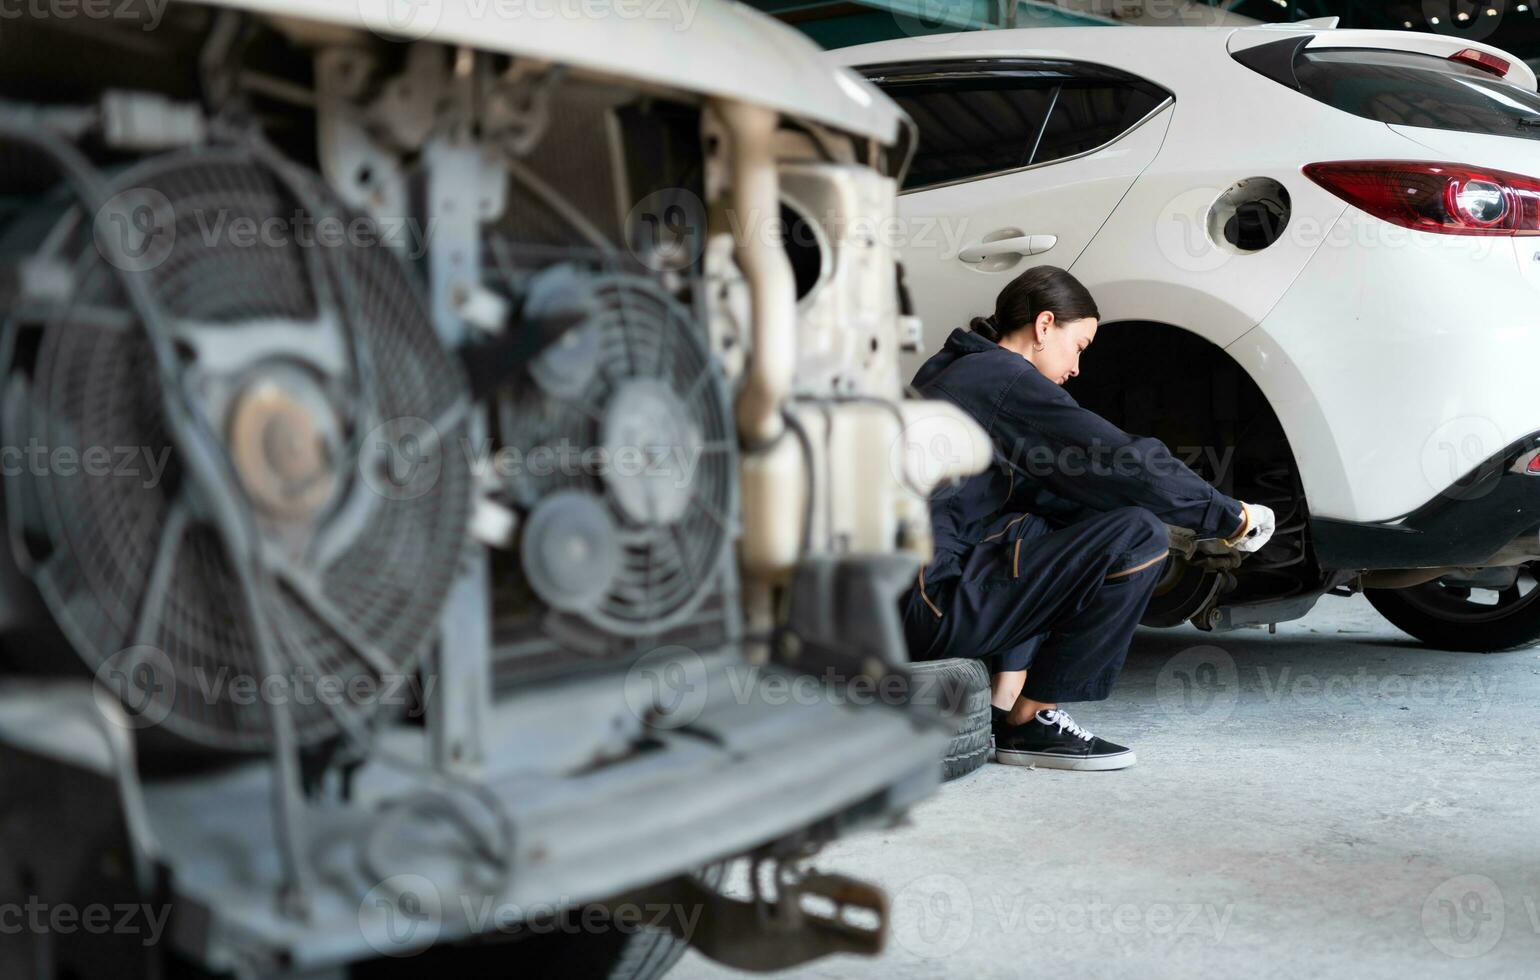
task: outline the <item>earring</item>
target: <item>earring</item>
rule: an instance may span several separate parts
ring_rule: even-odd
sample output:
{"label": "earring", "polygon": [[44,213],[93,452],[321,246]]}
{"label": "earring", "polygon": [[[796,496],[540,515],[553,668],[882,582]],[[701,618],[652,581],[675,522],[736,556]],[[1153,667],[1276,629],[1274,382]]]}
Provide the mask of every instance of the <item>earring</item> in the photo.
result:
{"label": "earring", "polygon": [[1041,351],[1044,349],[1044,345],[1041,343],[1037,343],[1032,346],[1035,351]]}

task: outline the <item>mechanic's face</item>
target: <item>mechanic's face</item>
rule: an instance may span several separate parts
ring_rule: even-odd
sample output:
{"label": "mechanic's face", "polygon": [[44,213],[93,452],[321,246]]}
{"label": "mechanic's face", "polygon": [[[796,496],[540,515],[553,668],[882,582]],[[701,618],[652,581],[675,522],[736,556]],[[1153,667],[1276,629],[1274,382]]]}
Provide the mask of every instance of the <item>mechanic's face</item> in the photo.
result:
{"label": "mechanic's face", "polygon": [[[1031,362],[1045,377],[1060,385],[1079,374],[1080,355],[1094,340],[1098,324],[1095,318],[1083,318],[1071,321],[1058,322],[1050,311],[1038,315],[1031,330],[1018,331],[1008,339],[1016,343],[1004,344]],[[1040,344],[1041,350],[1035,349]]]}

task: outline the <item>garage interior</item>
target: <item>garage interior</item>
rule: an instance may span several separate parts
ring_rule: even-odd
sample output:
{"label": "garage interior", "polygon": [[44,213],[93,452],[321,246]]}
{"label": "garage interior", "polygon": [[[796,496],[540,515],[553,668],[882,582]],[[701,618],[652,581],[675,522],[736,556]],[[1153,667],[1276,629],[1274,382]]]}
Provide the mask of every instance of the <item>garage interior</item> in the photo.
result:
{"label": "garage interior", "polygon": [[[102,0],[0,0],[0,980],[388,980],[446,975],[569,980],[1533,977],[1540,975],[1540,427],[1438,430],[1415,453],[1381,451],[1381,407],[1303,382],[1305,360],[1337,379],[1375,361],[1374,335],[1314,334],[1296,283],[1334,279],[1332,299],[1381,290],[1286,236],[1325,213],[1513,248],[1507,299],[1540,292],[1540,95],[1513,108],[1533,142],[1456,176],[1434,141],[1405,159],[1275,155],[1232,174],[1205,139],[1171,162],[1175,83],[1081,54],[969,54],[965,70],[929,58],[948,41],[1017,29],[1050,48],[1054,32],[1311,24],[1310,36],[1212,50],[1214,61],[1315,110],[1294,73],[1316,32],[1382,30],[1510,51],[1437,53],[1437,71],[1488,89],[1540,71],[1540,3],[1519,0],[663,0],[702,22],[622,24],[626,0],[512,0],[589,5],[526,30],[496,0],[121,0],[127,14],[93,21],[74,6]],[[922,316],[925,284],[982,312],[1021,262],[1062,265],[1089,281],[1137,238],[1151,259],[1106,290],[1199,299],[1191,324],[1152,314],[1104,318],[1084,376],[1031,378],[1129,434],[1155,436],[1195,472],[1197,510],[1238,529],[1199,534],[1123,503],[1106,509],[1143,521],[1066,581],[1156,580],[1109,700],[1064,698],[1076,723],[1138,748],[1138,764],[1102,773],[995,761],[1006,727],[982,652],[914,653],[907,615],[944,616],[927,589],[939,505],[976,475],[1002,482],[1007,505],[1020,500],[1015,470],[976,417],[910,382],[914,368],[971,318]],[[1276,259],[1258,307],[1208,292],[1148,225],[1192,216],[1174,207],[1124,208],[1156,180],[1201,199],[1202,221],[1183,226],[1225,254]],[[1540,351],[1525,322],[1421,323],[1394,340],[1381,378],[1352,374],[1353,391],[1399,376],[1387,364],[1423,339],[1430,372],[1524,378],[1522,356],[1464,371],[1484,350]],[[902,220],[906,192],[974,211],[957,222],[957,249],[921,260],[866,228]],[[150,467],[104,477],[18,445],[127,450]],[[933,127],[981,90],[994,100],[916,171],[927,111]],[[1311,513],[1301,451],[1320,451],[1337,507]],[[1041,187],[967,199],[969,182],[1047,174]],[[1021,537],[979,591],[1016,588]],[[1417,502],[1397,509],[1349,480],[1352,467]],[[903,60],[839,60],[852,45],[898,41]],[[1390,74],[1429,54],[1368,46]],[[1044,229],[1005,209],[1064,205]],[[121,927],[91,932],[85,911],[124,910]]]}
{"label": "garage interior", "polygon": [[[825,855],[827,868],[878,879],[892,896],[894,937],[880,959],[834,958],[785,975],[800,978],[1060,975],[1074,977],[1531,976],[1540,957],[1540,866],[1527,812],[1539,802],[1535,701],[1540,692],[1540,654],[1532,648],[1482,655],[1429,649],[1390,625],[1361,596],[1324,598],[1305,619],[1212,635],[1191,627],[1137,632],[1114,698],[1078,711],[1089,728],[1140,732],[1141,763],[1112,781],[993,765],[944,788],[894,831],[841,843]],[[750,0],[830,48],[888,38],[1012,26],[1241,25],[1336,17],[1341,28],[1434,31],[1478,38],[1540,64],[1540,4],[1249,0],[1169,3],[1102,0],[996,3],[818,2]],[[1108,415],[1146,364],[1174,370],[1181,356],[1154,343],[1129,364],[1100,364],[1100,378],[1076,397]],[[691,980],[739,976],[691,952],[677,970]],[[1198,394],[1184,417],[1212,420]],[[1217,362],[1203,369],[1204,378],[1223,377]]]}

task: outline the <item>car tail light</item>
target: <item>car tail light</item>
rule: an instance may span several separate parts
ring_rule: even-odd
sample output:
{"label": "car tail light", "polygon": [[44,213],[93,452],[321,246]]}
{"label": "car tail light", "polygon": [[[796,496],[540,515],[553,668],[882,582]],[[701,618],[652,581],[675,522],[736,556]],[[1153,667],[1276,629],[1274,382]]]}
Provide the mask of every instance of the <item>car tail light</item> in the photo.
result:
{"label": "car tail light", "polygon": [[1532,475],[1540,475],[1540,450],[1530,450],[1520,455],[1509,468],[1510,472]]}
{"label": "car tail light", "polygon": [[1501,77],[1506,76],[1511,67],[1511,63],[1504,59],[1492,54],[1468,47],[1451,56],[1449,60],[1462,63],[1491,73]]}
{"label": "car tail light", "polygon": [[1305,175],[1336,195],[1376,217],[1401,226],[1427,232],[1460,235],[1540,235],[1540,180],[1503,171],[1479,169],[1455,164],[1397,161],[1349,161],[1311,164],[1303,168]]}

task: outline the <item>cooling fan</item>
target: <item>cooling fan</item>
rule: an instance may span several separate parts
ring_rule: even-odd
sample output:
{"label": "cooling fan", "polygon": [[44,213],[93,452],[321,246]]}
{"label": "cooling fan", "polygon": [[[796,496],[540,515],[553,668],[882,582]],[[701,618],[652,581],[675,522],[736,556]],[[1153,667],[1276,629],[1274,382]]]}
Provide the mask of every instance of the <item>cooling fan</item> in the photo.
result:
{"label": "cooling fan", "polygon": [[[272,745],[270,697],[285,697],[299,741],[313,743],[372,710],[391,675],[405,675],[432,637],[466,539],[472,481],[461,445],[465,388],[459,369],[437,339],[412,279],[361,218],[340,211],[314,176],[231,148],[157,158],[116,176],[111,186],[122,213],[98,215],[95,228],[72,209],[49,237],[56,265],[72,274],[69,294],[18,325],[5,420],[6,443],[113,459],[105,468],[47,466],[8,481],[13,533],[47,604],[78,652],[93,668],[131,678],[139,710],[192,742],[226,750],[258,750]],[[142,276],[174,341],[178,396],[213,436],[224,484],[211,489],[189,464],[192,449],[170,424],[153,345],[124,288],[124,276]],[[240,577],[216,516],[222,512],[249,530],[260,575]],[[123,254],[98,248],[104,219],[144,225],[148,208],[147,248]],[[269,637],[270,660],[257,644],[258,627]],[[124,254],[142,257],[139,265],[122,273]]]}
{"label": "cooling fan", "polygon": [[531,363],[528,381],[508,387],[499,402],[499,433],[518,464],[504,477],[513,503],[524,515],[519,561],[531,590],[568,628],[551,630],[564,636],[598,629],[602,640],[653,638],[686,621],[714,591],[735,531],[735,439],[722,374],[703,343],[700,325],[686,307],[649,278],[621,273],[589,275],[582,283],[592,314]]}

